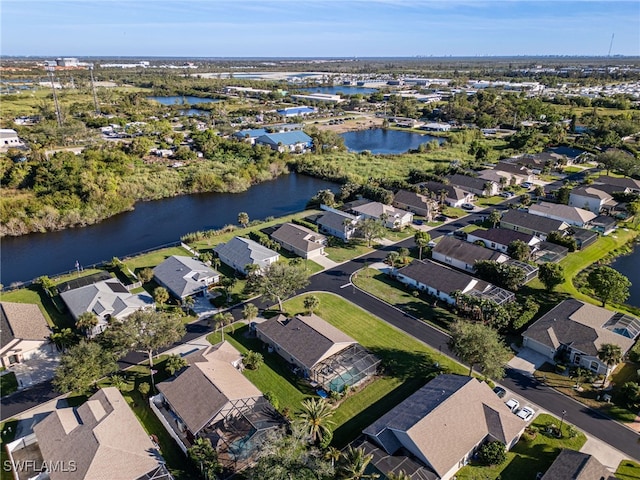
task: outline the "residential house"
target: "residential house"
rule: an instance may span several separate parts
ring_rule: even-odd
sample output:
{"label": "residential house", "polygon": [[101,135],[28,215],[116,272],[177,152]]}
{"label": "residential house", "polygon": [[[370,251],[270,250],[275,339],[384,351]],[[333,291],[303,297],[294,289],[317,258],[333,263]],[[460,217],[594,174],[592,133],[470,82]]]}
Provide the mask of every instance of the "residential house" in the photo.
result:
{"label": "residential house", "polygon": [[618,203],[613,197],[610,191],[612,189],[602,185],[595,185],[577,187],[571,190],[569,198],[569,206],[581,208],[598,214],[604,210],[609,210],[616,207]]}
{"label": "residential house", "polygon": [[475,262],[482,260],[495,261],[499,263],[503,263],[510,259],[508,256],[500,252],[477,245],[463,241],[452,236],[443,236],[432,250],[432,259],[465,271],[471,272],[475,272]]}
{"label": "residential house", "polygon": [[[487,180],[495,181],[500,184],[511,185],[519,185],[525,182],[532,182],[535,180],[535,176],[532,171],[525,167],[520,165],[504,161],[500,161],[495,165],[493,169],[484,170],[479,172],[479,178]],[[502,177],[505,180],[501,180]]]}
{"label": "residential house", "polygon": [[611,233],[616,229],[617,223],[615,218],[610,216],[599,215],[591,221],[591,225],[592,229],[596,231],[602,235],[607,235]]}
{"label": "residential house", "polygon": [[112,319],[122,320],[136,311],[155,307],[154,298],[146,292],[132,294],[116,277],[61,292],[60,296],[76,322],[79,316],[86,312],[92,312],[98,319],[98,325],[88,332],[90,337],[104,331]]}
{"label": "residential house", "polygon": [[567,165],[571,165],[575,163],[581,163],[593,155],[583,150],[565,146],[557,146],[555,147],[549,147],[546,151],[562,159],[566,159]]}
{"label": "residential house", "polygon": [[472,377],[448,374],[441,374],[362,431],[369,441],[379,446],[389,455],[407,451],[425,465],[434,471],[441,480],[451,480],[457,471],[468,463],[482,444],[491,441],[500,441],[509,450],[515,445],[522,434],[526,425],[496,396],[488,385]]}
{"label": "residential house", "polygon": [[306,227],[292,223],[284,223],[271,234],[271,238],[280,244],[286,250],[306,259],[312,259],[324,255],[324,248],[327,244],[327,240],[325,236]]}
{"label": "residential house", "polygon": [[567,205],[547,202],[543,202],[529,206],[528,211],[531,214],[564,222],[570,225],[581,227],[585,227],[589,225],[589,222],[595,218],[597,214],[590,211],[580,208]]}
{"label": "residential house", "polygon": [[419,184],[423,194],[427,191],[430,192],[435,199],[440,202],[444,201],[444,203],[452,207],[458,208],[465,203],[472,203],[476,196],[472,193],[452,185],[433,181],[428,181]]}
{"label": "residential house", "polygon": [[616,480],[616,478],[609,470],[592,455],[568,449],[563,449],[540,480],[557,480],[561,479],[580,480]]}
{"label": "residential house", "polygon": [[396,277],[400,282],[425,292],[439,299],[451,304],[455,304],[454,292],[458,292],[491,300],[499,304],[505,303],[513,300],[515,294],[473,277],[430,260],[414,260],[412,263],[396,271]]}
{"label": "residential house", "polygon": [[266,267],[278,261],[280,257],[278,253],[250,239],[239,237],[234,237],[230,241],[215,246],[213,250],[218,256],[222,262],[235,270],[244,274],[248,274],[247,265],[257,265],[260,271]]}
{"label": "residential house", "polygon": [[197,259],[185,256],[173,256],[168,258],[153,269],[154,277],[157,283],[165,288],[176,298],[181,300],[191,296],[201,294],[207,291],[208,287],[220,281],[220,273],[211,268],[201,261]]}
{"label": "residential house", "polygon": [[571,227],[566,230],[566,234],[573,238],[576,242],[577,249],[582,249],[586,247],[595,242],[598,238],[598,233],[594,230],[576,227]]}
{"label": "residential house", "polygon": [[322,205],[321,207],[325,212],[322,216],[317,219],[317,223],[321,232],[337,237],[346,242],[354,236],[357,230],[357,224],[360,217],[353,215]]}
{"label": "residential house", "polygon": [[0,152],[6,152],[10,148],[20,148],[24,146],[24,143],[20,139],[16,131],[12,129],[6,129],[2,128],[4,129],[0,129]]}
{"label": "residential house", "polygon": [[392,206],[405,210],[424,217],[427,221],[431,221],[434,213],[438,211],[438,202],[435,200],[425,195],[405,190],[400,190],[395,194]]}
{"label": "residential house", "polygon": [[236,132],[231,136],[239,140],[245,141],[250,144],[254,146],[256,139],[268,133],[266,128],[260,128],[256,129],[249,129],[243,130]]}
{"label": "residential house", "polygon": [[523,346],[544,355],[551,363],[561,356],[574,365],[589,369],[597,374],[608,374],[616,366],[608,366],[599,359],[597,354],[603,344],[614,344],[619,346],[624,354],[633,346],[635,338],[640,334],[640,320],[627,314],[618,313],[574,299],[567,299],[557,305],[528,328],[523,334]]}
{"label": "residential house", "polygon": [[543,217],[515,209],[511,209],[504,213],[500,221],[500,227],[504,229],[509,229],[527,234],[534,235],[545,241],[549,232],[566,230],[569,226],[566,222],[559,220]]}
{"label": "residential house", "polygon": [[447,132],[451,130],[451,125],[446,123],[442,123],[432,122],[431,123],[427,123],[420,127],[423,130],[430,131]]}
{"label": "residential house", "polygon": [[524,156],[507,159],[506,158],[505,162],[516,164],[529,169],[532,173],[537,175],[540,174],[545,167],[554,165],[559,159],[552,158],[547,157],[549,156],[535,155],[522,155]]}
{"label": "residential house", "polygon": [[30,358],[38,352],[51,349],[48,339],[52,331],[38,305],[8,302],[0,302],[0,366],[7,368],[15,364],[21,363]]}
{"label": "residential house", "polygon": [[456,174],[454,175],[450,175],[446,177],[450,184],[481,197],[487,197],[497,195],[500,190],[500,186],[497,182],[476,177],[465,175]]}
{"label": "residential house", "polygon": [[531,256],[531,260],[536,263],[540,264],[549,262],[556,263],[567,256],[569,252],[568,247],[545,241],[541,241],[535,246]]}
{"label": "residential house", "polygon": [[290,131],[278,133],[267,133],[255,139],[255,144],[263,145],[267,145],[273,150],[280,152],[295,152],[302,153],[310,149],[313,143],[311,137],[302,131],[294,130],[296,131]]}
{"label": "residential house", "polygon": [[362,347],[353,339],[315,314],[300,315],[290,318],[280,315],[255,325],[256,336],[268,346],[269,350],[277,353],[294,367],[301,376],[329,391],[342,392],[347,386],[352,387],[366,380],[376,373],[380,360]]}
{"label": "residential house", "polygon": [[606,185],[617,188],[616,192],[617,191],[623,192],[640,194],[640,181],[629,177],[616,177],[605,175],[597,177],[594,181],[594,185]]}
{"label": "residential house", "polygon": [[364,219],[368,218],[378,220],[383,220],[385,227],[392,229],[401,229],[411,224],[413,220],[413,213],[388,205],[378,202],[370,202],[354,207],[350,210],[356,215],[359,215]]}
{"label": "residential house", "polygon": [[282,418],[254,385],[241,373],[242,355],[229,342],[221,342],[185,356],[188,366],[169,379],[157,384],[159,394],[151,398],[150,403],[152,409],[163,425],[184,452],[199,438],[208,438],[224,466],[235,471],[246,465],[268,431],[281,425]]}
{"label": "residential house", "polygon": [[[62,480],[102,480],[106,478],[124,480],[172,480],[157,446],[140,424],[119,390],[114,387],[104,387],[78,407],[57,408],[33,426],[33,432],[8,444],[7,449],[11,460],[16,463],[21,461],[25,469],[34,471],[21,471],[19,478]],[[46,474],[39,474],[42,464],[50,466]]]}
{"label": "residential house", "polygon": [[277,111],[278,114],[285,117],[289,117],[304,116],[312,114],[317,112],[316,108],[304,106],[299,107],[290,107],[278,110]]}
{"label": "residential house", "polygon": [[488,248],[506,253],[510,244],[517,240],[524,242],[532,248],[541,241],[535,235],[509,229],[497,228],[491,228],[486,230],[478,229],[468,233],[465,241],[472,243],[481,242]]}

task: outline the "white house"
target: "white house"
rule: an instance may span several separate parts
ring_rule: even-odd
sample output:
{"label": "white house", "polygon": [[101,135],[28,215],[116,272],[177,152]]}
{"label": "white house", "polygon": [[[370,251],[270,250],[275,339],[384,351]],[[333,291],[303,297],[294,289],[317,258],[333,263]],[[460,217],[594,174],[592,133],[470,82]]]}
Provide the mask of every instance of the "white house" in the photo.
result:
{"label": "white house", "polygon": [[337,237],[346,242],[354,235],[357,229],[357,223],[360,218],[359,216],[352,215],[332,208],[322,204],[320,208],[326,212],[316,220],[321,232]]}
{"label": "white house", "polygon": [[617,203],[611,194],[598,186],[599,185],[593,185],[589,186],[583,186],[573,189],[570,193],[569,202],[569,206],[585,209],[598,215],[604,207],[614,207]]}
{"label": "white house", "polygon": [[432,259],[465,271],[471,272],[475,272],[475,263],[482,260],[493,261],[500,263],[508,261],[510,257],[504,254],[494,250],[460,240],[452,236],[443,236],[432,250]]}
{"label": "white house", "polygon": [[0,151],[5,152],[10,148],[18,148],[24,146],[24,143],[20,140],[16,131],[12,129],[0,129]]}
{"label": "white house", "polygon": [[559,220],[571,225],[583,228],[588,225],[590,221],[597,217],[597,213],[577,207],[561,204],[546,202],[542,202],[538,204],[531,205],[528,210],[529,213],[535,215],[556,220]]}
{"label": "white house", "polygon": [[219,282],[220,278],[220,274],[215,270],[206,265],[200,260],[185,256],[171,256],[153,269],[154,277],[157,283],[167,289],[175,298],[182,299],[206,291],[209,286]]}
{"label": "white house", "polygon": [[0,302],[0,366],[7,368],[31,358],[33,354],[46,347],[49,343],[48,339],[51,332],[49,326],[38,305],[7,302]]}
{"label": "white house", "polygon": [[359,215],[363,218],[369,218],[384,221],[385,227],[392,229],[400,229],[408,225],[410,225],[413,220],[413,213],[388,205],[378,202],[370,202],[354,207],[351,209],[355,214]]}
{"label": "white house", "polygon": [[235,237],[228,242],[214,246],[213,251],[217,254],[221,261],[233,269],[246,275],[248,273],[247,269],[247,265],[257,265],[260,271],[266,267],[278,261],[280,257],[278,253],[250,239],[239,237]]}

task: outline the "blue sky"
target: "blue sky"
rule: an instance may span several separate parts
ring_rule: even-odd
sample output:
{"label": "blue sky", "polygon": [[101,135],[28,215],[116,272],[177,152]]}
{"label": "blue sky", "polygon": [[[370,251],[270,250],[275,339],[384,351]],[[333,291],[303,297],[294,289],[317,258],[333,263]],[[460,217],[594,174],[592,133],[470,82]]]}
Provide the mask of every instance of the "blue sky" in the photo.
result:
{"label": "blue sky", "polygon": [[1,55],[75,56],[287,57],[446,56],[525,55],[607,55],[612,34],[616,34],[611,54],[640,55],[640,1],[608,1],[434,0],[130,0],[126,1],[108,0],[0,0]]}

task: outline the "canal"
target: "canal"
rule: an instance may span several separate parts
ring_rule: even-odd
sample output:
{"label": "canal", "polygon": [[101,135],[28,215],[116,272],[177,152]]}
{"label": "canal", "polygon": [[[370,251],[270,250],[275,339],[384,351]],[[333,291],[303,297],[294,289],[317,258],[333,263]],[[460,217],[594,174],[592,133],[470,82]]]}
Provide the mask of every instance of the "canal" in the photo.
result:
{"label": "canal", "polygon": [[633,251],[629,254],[618,257],[612,262],[610,266],[625,276],[631,281],[632,285],[630,289],[630,295],[628,299],[625,303],[636,307],[640,307],[640,243],[636,243]]}

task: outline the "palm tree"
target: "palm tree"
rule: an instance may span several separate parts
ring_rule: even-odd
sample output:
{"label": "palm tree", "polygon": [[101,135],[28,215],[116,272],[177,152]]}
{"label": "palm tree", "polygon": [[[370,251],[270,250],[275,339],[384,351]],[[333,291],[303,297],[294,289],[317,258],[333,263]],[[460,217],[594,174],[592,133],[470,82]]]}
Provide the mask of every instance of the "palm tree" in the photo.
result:
{"label": "palm tree", "polygon": [[401,470],[397,473],[389,472],[386,476],[387,480],[411,480],[411,478],[408,474],[403,471],[405,470]]}
{"label": "palm tree", "polygon": [[86,337],[89,337],[93,329],[98,325],[99,321],[97,316],[92,312],[84,312],[80,315],[79,315],[76,321],[76,327],[81,330],[82,330]]}
{"label": "palm tree", "polygon": [[238,223],[244,228],[246,228],[249,223],[249,215],[245,212],[240,212],[238,215]]}
{"label": "palm tree", "polygon": [[337,469],[337,473],[336,478],[342,480],[352,480],[375,479],[379,478],[379,475],[375,473],[369,474],[365,473],[367,467],[373,458],[372,454],[366,456],[364,449],[349,447],[346,452],[343,453],[340,463]]}
{"label": "palm tree", "polygon": [[439,200],[442,208],[445,204],[447,197],[447,190],[445,189],[443,189],[438,192],[439,196]]}
{"label": "palm tree", "polygon": [[619,363],[622,359],[622,351],[620,346],[613,344],[602,344],[597,354],[598,358],[607,366],[607,371],[602,385],[603,389],[607,378],[609,374],[612,367]]}
{"label": "palm tree", "polygon": [[498,210],[492,210],[488,218],[488,219],[492,224],[493,228],[496,228],[496,224],[500,222],[501,218],[501,212]]}
{"label": "palm tree", "polygon": [[49,337],[50,341],[55,344],[58,349],[64,353],[69,346],[73,343],[76,338],[75,333],[69,328],[65,328],[53,333]]}
{"label": "palm tree", "polygon": [[212,267],[217,270],[218,269],[220,268],[221,262],[220,258],[216,257],[214,257],[211,261]]}
{"label": "palm tree", "polygon": [[427,247],[431,241],[431,237],[429,233],[422,231],[417,231],[414,236],[414,241],[416,245],[419,249],[419,260],[423,260],[422,259],[423,248]]}
{"label": "palm tree", "polygon": [[332,446],[329,446],[324,455],[324,459],[330,461],[332,469],[333,468],[334,468],[337,461],[341,458],[342,454],[340,450]]}
{"label": "palm tree", "polygon": [[242,313],[244,318],[249,321],[251,321],[257,317],[259,313],[259,310],[257,306],[256,307],[253,303],[249,303],[245,305],[245,306]]}
{"label": "palm tree", "polygon": [[392,267],[391,273],[393,274],[394,273],[397,266],[399,265],[400,261],[400,255],[397,251],[393,251],[388,254],[386,258],[386,262]]}
{"label": "palm tree", "polygon": [[319,308],[320,304],[320,300],[317,296],[313,295],[307,295],[306,297],[305,295],[303,302],[305,310],[307,311],[310,316],[312,314]]}
{"label": "palm tree", "polygon": [[308,433],[312,443],[321,442],[323,437],[331,432],[330,425],[334,423],[330,419],[334,413],[329,403],[321,399],[315,399],[311,398],[302,402],[302,410],[298,415],[298,420]]}
{"label": "palm tree", "polygon": [[195,301],[193,297],[191,296],[187,296],[189,297],[185,297],[182,301],[182,307],[185,312],[186,312],[190,309],[195,305]]}

